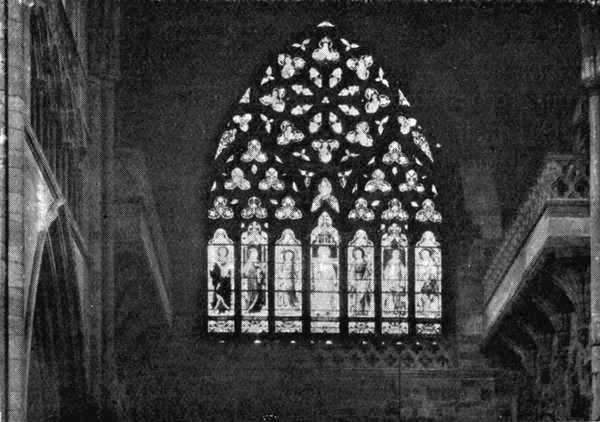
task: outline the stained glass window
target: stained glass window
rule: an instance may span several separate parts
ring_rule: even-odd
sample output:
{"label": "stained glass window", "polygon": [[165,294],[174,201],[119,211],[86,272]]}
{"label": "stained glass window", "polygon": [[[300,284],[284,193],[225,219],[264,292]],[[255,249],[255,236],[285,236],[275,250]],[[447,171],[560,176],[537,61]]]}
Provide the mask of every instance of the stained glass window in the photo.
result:
{"label": "stained glass window", "polygon": [[407,260],[408,254],[408,242],[405,234],[403,234],[399,225],[394,222],[381,237],[381,261],[382,311],[382,332],[386,334],[403,334],[408,333],[408,326],[407,322],[408,312],[408,264]]}
{"label": "stained glass window", "polygon": [[[294,333],[298,332],[401,335],[418,333],[426,335],[440,333],[442,314],[442,245],[439,227],[442,221],[434,170],[434,154],[440,144],[429,142],[401,88],[389,76],[374,55],[357,42],[347,39],[331,22],[322,22],[276,53],[273,59],[259,68],[257,79],[242,93],[217,141],[207,215],[213,239],[208,244],[207,331],[254,333]],[[222,273],[232,269],[229,283],[218,284],[221,276],[213,277],[215,264]],[[216,294],[230,285],[229,303]],[[234,241],[223,235],[225,229]]]}
{"label": "stained glass window", "polygon": [[317,227],[311,232],[311,314],[313,326],[317,331],[334,332],[339,332],[339,305],[340,299],[339,268],[339,235],[337,230],[333,227],[331,218],[327,212],[323,212],[319,218]]}
{"label": "stained glass window", "polygon": [[254,222],[249,225],[247,231],[243,232],[241,238],[241,290],[242,332],[268,332],[268,283],[267,279],[268,271],[267,257],[268,247],[268,238],[266,233],[262,231],[260,224]]}
{"label": "stained glass window", "polygon": [[[430,231],[425,231],[416,245],[415,252],[415,297],[416,319],[440,320],[441,316],[441,254],[439,246],[434,234]],[[440,329],[439,324],[433,323],[417,323],[417,331],[423,333],[435,333]]]}
{"label": "stained glass window", "polygon": [[368,238],[367,233],[363,230],[358,230],[355,234],[352,240],[348,243],[347,264],[348,302],[349,332],[374,332],[375,302],[374,265],[373,266],[374,253],[373,242]]}
{"label": "stained glass window", "polygon": [[225,230],[219,228],[215,232],[208,245],[207,252],[209,288],[208,289],[208,314],[210,318],[208,328],[210,332],[233,332],[234,328],[234,301],[233,286],[235,269],[234,260],[234,243],[228,236]]}
{"label": "stained glass window", "polygon": [[276,319],[275,324],[275,331],[280,332],[294,333],[302,331],[302,286],[303,282],[302,275],[302,250],[300,241],[296,239],[294,232],[290,229],[285,229],[276,243],[275,250],[275,315]]}

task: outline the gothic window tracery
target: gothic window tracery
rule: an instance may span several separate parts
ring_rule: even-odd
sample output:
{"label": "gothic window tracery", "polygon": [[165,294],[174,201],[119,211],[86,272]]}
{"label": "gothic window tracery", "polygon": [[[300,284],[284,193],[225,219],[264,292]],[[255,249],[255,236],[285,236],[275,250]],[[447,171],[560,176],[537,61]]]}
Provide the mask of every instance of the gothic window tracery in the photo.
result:
{"label": "gothic window tracery", "polygon": [[225,230],[233,236],[223,244],[240,252],[231,254],[232,292],[230,309],[214,308],[214,282],[208,277],[208,332],[344,333],[355,334],[440,334],[442,317],[441,210],[434,184],[434,154],[439,144],[430,144],[416,118],[411,115],[410,103],[378,60],[360,44],[341,36],[336,26],[325,21],[277,53],[252,86],[245,90],[219,137],[215,158],[215,175],[209,197],[209,232],[214,235],[207,248],[209,268],[218,260],[216,245]]}

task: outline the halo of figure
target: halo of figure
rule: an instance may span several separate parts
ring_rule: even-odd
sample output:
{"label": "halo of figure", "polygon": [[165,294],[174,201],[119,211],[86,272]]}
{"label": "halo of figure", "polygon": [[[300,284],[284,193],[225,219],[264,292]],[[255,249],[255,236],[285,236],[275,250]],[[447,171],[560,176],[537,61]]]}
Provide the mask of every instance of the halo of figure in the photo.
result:
{"label": "halo of figure", "polygon": [[338,310],[338,286],[337,263],[331,257],[331,250],[330,246],[321,245],[317,247],[313,267],[313,275],[312,280],[313,286],[313,292],[322,292],[313,296],[312,302],[316,310],[322,310],[326,313]]}
{"label": "halo of figure", "polygon": [[242,274],[247,282],[248,295],[246,305],[246,312],[251,313],[256,313],[261,311],[266,302],[265,293],[265,273],[263,269],[263,266],[259,259],[260,255],[258,248],[252,246],[247,249],[246,254],[247,258],[243,268],[242,269]]}
{"label": "halo of figure", "polygon": [[384,310],[396,314],[406,312],[406,303],[402,300],[402,296],[406,293],[406,288],[405,284],[407,276],[407,270],[403,250],[396,248],[391,249],[389,258],[386,262],[382,273],[383,285],[383,289],[391,292],[391,296],[385,295],[383,306]]}
{"label": "halo of figure", "polygon": [[371,308],[372,296],[373,291],[372,272],[366,256],[365,250],[361,247],[354,247],[352,250],[352,258],[350,276],[351,281],[350,286],[352,309],[355,314],[364,315],[368,314]]}
{"label": "halo of figure", "polygon": [[216,254],[216,259],[210,272],[213,286],[213,295],[211,303],[211,309],[223,313],[229,311],[231,306],[231,285],[233,270],[229,257],[229,249],[224,246],[218,246]]}
{"label": "halo of figure", "polygon": [[282,252],[282,258],[280,278],[282,281],[281,289],[284,290],[279,296],[281,307],[285,308],[298,309],[299,301],[297,295],[297,289],[298,279],[297,281],[296,256],[295,252],[291,249],[287,249]]}
{"label": "halo of figure", "polygon": [[434,249],[430,248],[421,248],[418,253],[420,273],[420,279],[423,283],[419,291],[420,295],[420,309],[424,314],[439,313],[439,296],[440,292],[439,265]]}

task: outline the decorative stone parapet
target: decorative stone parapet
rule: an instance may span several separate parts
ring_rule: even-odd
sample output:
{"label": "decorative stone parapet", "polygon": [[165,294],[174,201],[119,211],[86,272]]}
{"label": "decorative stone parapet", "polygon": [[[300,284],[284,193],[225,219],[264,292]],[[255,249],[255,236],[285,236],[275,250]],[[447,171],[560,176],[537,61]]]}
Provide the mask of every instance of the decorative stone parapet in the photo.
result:
{"label": "decorative stone parapet", "polygon": [[221,349],[217,355],[223,357],[212,361],[211,366],[229,365],[230,360],[235,356],[239,362],[247,362],[251,366],[259,366],[264,369],[288,365],[290,361],[301,367],[307,366],[362,369],[443,370],[457,368],[457,358],[451,343],[442,339],[436,340],[430,339],[426,340],[382,338],[354,339],[334,339],[266,338],[215,338],[196,341],[197,352]]}
{"label": "decorative stone parapet", "polygon": [[569,201],[585,199],[589,199],[588,186],[588,162],[585,156],[577,154],[550,154],[547,155],[536,183],[530,191],[526,200],[520,207],[514,220],[508,231],[483,279],[484,297],[484,304],[490,300],[532,230],[542,215],[549,201]]}

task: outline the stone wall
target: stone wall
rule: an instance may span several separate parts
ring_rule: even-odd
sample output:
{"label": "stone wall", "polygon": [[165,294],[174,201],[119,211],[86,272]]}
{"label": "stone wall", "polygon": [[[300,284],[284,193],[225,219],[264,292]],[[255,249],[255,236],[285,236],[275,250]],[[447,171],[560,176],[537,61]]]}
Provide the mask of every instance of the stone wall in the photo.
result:
{"label": "stone wall", "polygon": [[[230,105],[236,102],[267,57],[311,24],[330,18],[350,37],[368,46],[375,56],[384,60],[389,77],[400,82],[429,138],[443,145],[440,166],[458,203],[467,194],[457,216],[452,216],[460,232],[464,223],[458,221],[466,208],[485,243],[468,251],[478,254],[494,246],[501,236],[503,225],[513,214],[532,177],[537,162],[550,147],[559,151],[572,108],[561,106],[572,99],[578,76],[578,42],[576,16],[569,9],[533,8],[479,8],[424,5],[358,4],[341,12],[327,2],[315,7],[289,3],[259,6],[204,4],[186,5],[136,0],[124,4],[121,58],[123,78],[119,91],[120,144],[144,150],[174,268],[174,306],[181,315],[193,316],[197,310],[199,275],[203,273],[205,236],[204,222],[212,159],[219,134]],[[482,305],[473,298],[481,296],[476,274],[468,264],[479,266],[480,257],[474,255],[465,266],[465,278],[456,294],[462,302],[455,312],[464,313],[465,334],[477,334],[477,315]]]}
{"label": "stone wall", "polygon": [[[177,7],[167,2],[132,1],[123,6],[122,62],[123,80],[119,88],[120,144],[144,150],[173,267],[174,308],[182,320],[171,341],[154,343],[127,386],[133,420],[212,420],[253,421],[270,412],[283,420],[398,420],[400,407],[405,417],[444,421],[492,421],[508,412],[510,388],[496,382],[477,349],[481,331],[482,293],[480,280],[507,221],[511,218],[529,184],[535,164],[548,148],[560,149],[569,112],[562,104],[572,99],[578,76],[577,29],[575,15],[566,9],[459,7],[358,4],[341,11],[336,5],[264,4],[259,6],[204,4]],[[264,61],[296,33],[324,19],[331,19],[354,39],[369,46],[375,56],[384,58],[390,77],[401,82],[421,124],[432,138],[445,146],[440,170],[458,207],[450,211],[456,242],[453,261],[445,261],[452,271],[447,323],[456,328],[448,341],[451,357],[449,366],[409,367],[399,374],[400,355],[355,346],[263,343],[225,343],[201,338],[201,333],[189,334],[198,310],[200,287],[205,283],[204,270],[206,235],[204,225],[212,161],[219,132],[230,105],[237,101]],[[471,219],[479,230],[473,234]]]}
{"label": "stone wall", "polygon": [[263,416],[271,414],[283,421],[388,421],[409,420],[432,421],[495,421],[506,405],[497,398],[495,372],[483,369],[458,369],[455,355],[443,345],[427,343],[396,345],[394,341],[386,344],[356,341],[327,345],[324,340],[311,342],[298,340],[294,345],[288,340],[264,340],[257,344],[250,339],[237,341],[199,340],[197,336],[176,332],[172,342],[161,345],[154,343],[143,374],[131,380],[127,392],[132,404],[131,415],[132,420],[215,421],[261,421]]}
{"label": "stone wall", "polygon": [[[11,422],[50,417],[42,409],[55,408],[54,416],[65,419],[89,410],[94,414],[102,399],[105,410],[112,407],[111,387],[116,375],[110,365],[112,357],[110,327],[111,316],[110,297],[114,287],[110,278],[110,225],[106,222],[110,206],[110,156],[115,125],[112,89],[115,75],[94,66],[98,61],[107,65],[107,52],[92,44],[88,50],[88,32],[113,54],[119,51],[115,38],[99,37],[101,31],[114,35],[119,13],[112,1],[103,3],[105,15],[86,7],[94,2],[78,2],[66,11],[62,9],[64,2],[39,2],[5,1],[0,6],[1,35],[0,48],[4,53],[0,75],[0,114],[4,119],[0,125],[0,213],[3,219],[0,231],[1,258],[0,305],[1,324],[0,403],[2,419]],[[31,167],[37,168],[51,191],[63,223],[59,228],[61,241],[47,261],[53,261],[61,281],[69,282],[70,288],[56,289],[49,300],[47,289],[41,289],[36,297],[36,266],[25,258],[42,250],[25,250],[32,222],[40,227],[41,247],[46,236],[44,222],[31,198],[42,197],[44,192],[32,177]],[[33,397],[48,384],[56,381],[56,376],[48,375],[55,361],[40,359],[39,348],[49,330],[34,327],[34,315],[50,315],[39,309],[48,300],[52,315],[59,315],[54,327],[58,333],[46,346],[46,355],[54,354],[63,366],[57,370],[61,377],[60,394],[43,396],[44,403],[37,402],[38,412],[27,418],[29,386]],[[55,345],[61,342],[72,343],[73,351]],[[76,25],[71,25],[67,16],[78,16]],[[52,101],[34,102],[33,98],[52,98]],[[70,366],[78,367],[76,371],[62,370]],[[24,162],[25,154],[36,162]],[[94,88],[103,85],[100,96]],[[84,196],[83,205],[74,199]],[[96,20],[86,24],[88,15]],[[60,270],[63,263],[67,278]],[[119,65],[112,60],[112,70]],[[39,350],[30,351],[33,343]],[[94,65],[87,67],[89,57]],[[24,189],[34,190],[24,195]]]}
{"label": "stone wall", "polygon": [[[591,401],[591,369],[589,335],[589,304],[585,302],[589,295],[589,271],[588,260],[584,257],[569,264],[563,263],[562,267],[568,270],[554,269],[552,276],[561,278],[573,287],[571,291],[580,298],[573,303],[572,312],[557,312],[550,316],[555,332],[550,334],[543,334],[537,337],[536,348],[532,355],[530,370],[527,381],[521,385],[519,415],[530,415],[534,412],[543,413],[567,420],[586,420],[590,417]],[[571,280],[564,280],[565,275]]]}

